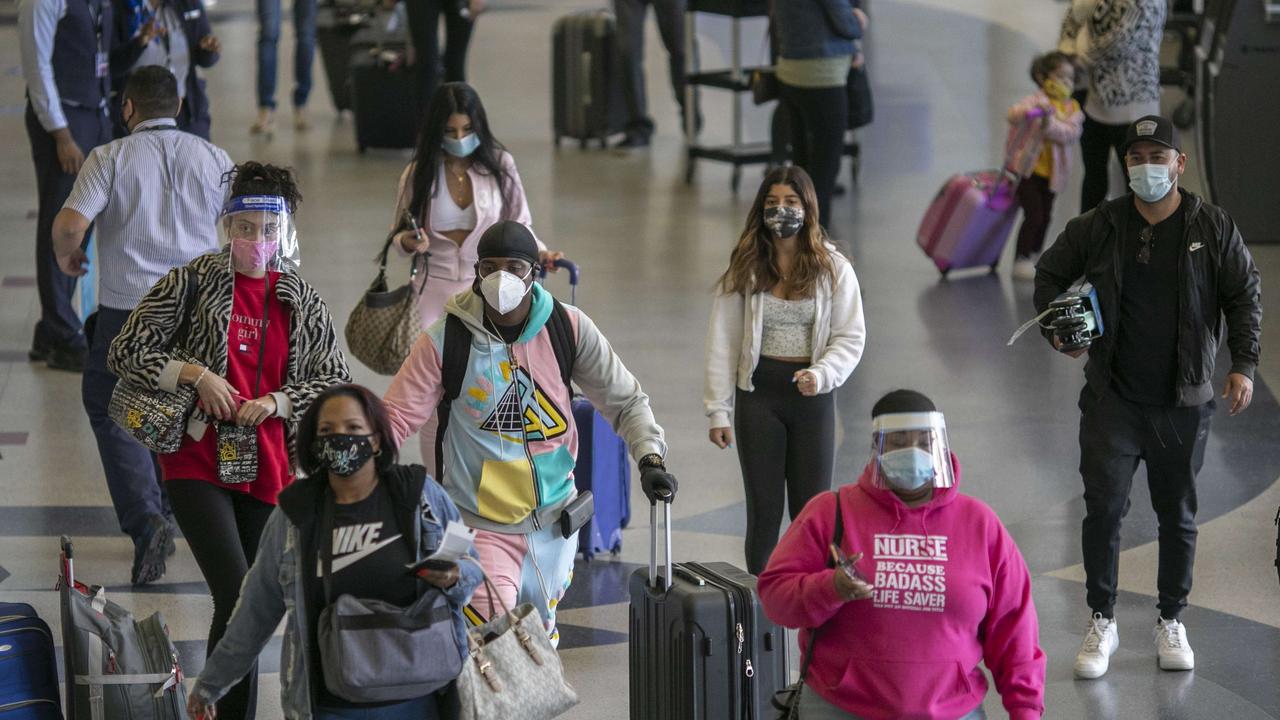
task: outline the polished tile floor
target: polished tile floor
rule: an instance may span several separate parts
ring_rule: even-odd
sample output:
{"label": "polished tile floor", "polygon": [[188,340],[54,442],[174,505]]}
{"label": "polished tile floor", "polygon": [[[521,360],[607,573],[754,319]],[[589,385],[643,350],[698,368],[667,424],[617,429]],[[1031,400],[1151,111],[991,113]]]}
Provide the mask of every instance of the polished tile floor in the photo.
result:
{"label": "polished tile floor", "polygon": [[[1280,377],[1276,356],[1264,357],[1253,408],[1237,419],[1218,412],[1200,482],[1202,507],[1196,586],[1185,618],[1199,661],[1195,673],[1162,673],[1156,668],[1149,628],[1154,621],[1155,525],[1142,481],[1135,483],[1133,510],[1126,526],[1119,614],[1123,643],[1105,680],[1073,682],[1070,667],[1086,619],[1077,535],[1082,514],[1075,439],[1081,367],[1030,339],[1006,349],[1004,340],[1030,313],[1030,288],[1002,274],[940,281],[913,244],[915,224],[940,182],[951,172],[995,164],[1002,149],[1004,108],[1029,89],[1025,69],[1033,52],[1052,46],[1063,4],[1049,0],[900,0],[875,3],[870,53],[877,121],[861,134],[864,159],[857,186],[836,202],[831,228],[856,261],[867,308],[869,339],[864,361],[839,394],[841,429],[838,482],[851,482],[864,462],[870,404],[887,389],[908,385],[930,394],[950,417],[952,441],[965,467],[965,490],[990,503],[1012,531],[1031,567],[1049,671],[1048,718],[1280,718],[1280,693],[1274,680],[1280,649],[1271,521],[1280,499],[1279,407],[1268,383]],[[494,11],[480,19],[470,63],[471,78],[486,100],[493,127],[517,158],[540,236],[584,266],[579,304],[596,319],[648,390],[671,444],[670,464],[683,483],[675,512],[675,558],[741,560],[742,494],[736,458],[708,445],[700,404],[702,347],[711,285],[727,260],[760,169],[746,169],[741,194],[731,193],[727,167],[702,164],[692,185],[684,184],[681,143],[656,32],[649,28],[650,98],[660,131],[651,150],[630,155],[550,147],[550,24],[580,3],[563,0],[492,0]],[[127,586],[131,546],[117,530],[89,428],[80,405],[78,379],[26,363],[25,354],[37,308],[30,264],[36,193],[22,121],[23,90],[10,1],[0,6],[0,340],[0,600],[29,601],[56,623],[56,536],[67,532],[79,540],[79,572],[140,613],[163,611],[192,669],[200,665],[210,608],[203,582],[183,542],[162,583],[136,592]],[[286,113],[273,140],[251,139],[255,24],[248,0],[221,0],[212,14],[226,53],[208,76],[214,110],[214,139],[235,157],[285,163],[298,169],[305,197],[299,216],[306,274],[342,320],[372,276],[371,258],[390,221],[396,180],[408,157],[400,152],[355,153],[351,120],[333,115],[319,65],[309,133],[290,130]],[[583,700],[568,718],[626,718],[626,576],[646,561],[648,519],[639,502],[621,557],[584,564],[562,612],[565,667]],[[728,22],[708,18],[699,24],[702,63],[721,63],[729,49]],[[264,652],[260,717],[278,718],[278,642]],[[728,102],[708,94],[704,102],[709,135],[727,138]],[[764,25],[748,20],[742,26],[743,51],[753,59],[763,50]],[[1265,277],[1280,271],[1280,247],[1254,248]],[[746,105],[749,138],[764,139],[768,114]],[[1055,233],[1075,209],[1074,192],[1060,199]],[[354,367],[358,380],[383,390],[388,380]],[[1274,311],[1265,322],[1268,338],[1275,335]],[[987,709],[1001,715],[993,693]]]}

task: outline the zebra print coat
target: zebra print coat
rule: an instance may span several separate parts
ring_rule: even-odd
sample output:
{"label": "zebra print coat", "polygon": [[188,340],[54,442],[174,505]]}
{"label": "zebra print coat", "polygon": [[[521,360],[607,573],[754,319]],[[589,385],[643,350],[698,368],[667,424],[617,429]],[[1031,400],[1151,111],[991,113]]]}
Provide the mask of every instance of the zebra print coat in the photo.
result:
{"label": "zebra print coat", "polygon": [[[110,370],[123,380],[146,388],[176,392],[183,363],[169,352],[181,316],[189,316],[189,332],[183,350],[211,371],[225,377],[228,367],[228,336],[233,297],[233,275],[227,248],[198,257],[184,267],[175,268],[158,281],[136,307],[110,347],[107,360]],[[289,354],[285,382],[275,395],[279,415],[286,420],[286,440],[291,460],[296,467],[295,442],[297,421],[313,399],[324,389],[350,380],[348,365],[338,343],[330,312],[314,288],[294,273],[282,273],[275,287],[276,298],[290,308]],[[199,436],[211,420],[198,407],[187,423],[194,436]],[[192,273],[197,281],[195,307],[184,307],[187,285]]]}

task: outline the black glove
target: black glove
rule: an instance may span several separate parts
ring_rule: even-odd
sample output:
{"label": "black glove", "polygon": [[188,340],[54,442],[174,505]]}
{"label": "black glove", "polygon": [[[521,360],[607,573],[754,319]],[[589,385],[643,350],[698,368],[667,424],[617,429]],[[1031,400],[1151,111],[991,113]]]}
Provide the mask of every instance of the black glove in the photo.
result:
{"label": "black glove", "polygon": [[1074,316],[1055,318],[1051,323],[1053,336],[1057,341],[1056,345],[1061,352],[1069,352],[1088,347],[1092,343],[1087,333],[1088,325],[1083,317]]}
{"label": "black glove", "polygon": [[674,475],[670,474],[662,467],[654,465],[642,467],[641,474],[642,489],[652,506],[660,500],[669,503],[673,501],[678,488],[678,483]]}

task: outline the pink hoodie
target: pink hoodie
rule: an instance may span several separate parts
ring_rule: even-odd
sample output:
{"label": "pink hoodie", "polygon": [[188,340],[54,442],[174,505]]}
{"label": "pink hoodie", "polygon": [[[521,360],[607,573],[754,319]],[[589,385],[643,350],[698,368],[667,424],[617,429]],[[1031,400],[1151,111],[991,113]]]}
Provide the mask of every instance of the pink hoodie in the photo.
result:
{"label": "pink hoodie", "polygon": [[[810,629],[823,626],[805,685],[834,705],[865,719],[955,719],[980,706],[988,688],[978,662],[985,661],[1012,720],[1024,720],[1042,716],[1046,659],[1038,643],[1038,627],[1029,574],[1019,550],[993,511],[984,503],[953,488],[937,490],[930,503],[910,509],[890,491],[873,487],[866,469],[857,484],[839,488],[845,526],[842,548],[847,554],[865,553],[857,569],[876,586],[874,598],[844,603],[836,594],[828,547],[834,535],[835,493],[823,493],[811,501],[788,529],[759,578],[758,590],[767,616],[786,627],[799,628],[801,648],[808,648]],[[958,484],[960,466],[952,459]]]}
{"label": "pink hoodie", "polygon": [[[1075,99],[1069,100],[1068,107],[1071,111],[1064,117],[1054,114],[1044,130],[1042,142],[1016,144],[1019,127],[1030,110],[1050,101],[1048,96],[1041,90],[1025,97],[1009,109],[1007,118],[1010,125],[1006,142],[1006,154],[1010,168],[1018,169],[1030,160],[1029,167],[1034,169],[1034,159],[1040,155],[1044,142],[1050,143],[1053,155],[1052,177],[1048,179],[1051,191],[1059,195],[1067,189],[1072,163],[1071,147],[1079,140],[1083,130],[1084,115]],[[1030,159],[1025,153],[1033,153]]]}

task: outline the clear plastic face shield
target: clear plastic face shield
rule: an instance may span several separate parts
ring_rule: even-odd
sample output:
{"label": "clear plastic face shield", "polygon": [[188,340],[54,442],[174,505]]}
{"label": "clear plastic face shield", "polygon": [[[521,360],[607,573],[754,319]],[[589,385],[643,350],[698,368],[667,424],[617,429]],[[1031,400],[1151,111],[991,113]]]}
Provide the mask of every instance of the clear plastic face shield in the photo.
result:
{"label": "clear plastic face shield", "polygon": [[910,493],[926,487],[945,488],[954,486],[954,475],[951,460],[951,453],[943,414],[939,412],[886,413],[873,419],[873,433],[871,466],[872,480],[875,487]]}
{"label": "clear plastic face shield", "polygon": [[230,246],[231,263],[233,271],[249,273],[262,271],[295,272],[300,268],[300,252],[295,228],[285,199],[279,196],[265,195],[246,195],[230,199],[224,206],[219,222],[219,230],[222,240]]}

